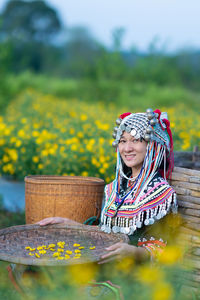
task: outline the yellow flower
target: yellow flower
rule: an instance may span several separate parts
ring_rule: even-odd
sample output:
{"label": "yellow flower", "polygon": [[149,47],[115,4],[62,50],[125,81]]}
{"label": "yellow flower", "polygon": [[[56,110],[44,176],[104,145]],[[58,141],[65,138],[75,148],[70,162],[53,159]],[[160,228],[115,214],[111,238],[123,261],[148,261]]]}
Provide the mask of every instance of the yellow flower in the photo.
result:
{"label": "yellow flower", "polygon": [[173,299],[173,291],[172,286],[168,283],[164,282],[160,282],[162,283],[159,283],[155,285],[152,297],[153,300],[169,300]]}
{"label": "yellow flower", "polygon": [[63,241],[64,242],[61,241],[59,242],[57,242],[57,244],[60,248],[64,248],[65,242]]}
{"label": "yellow flower", "polygon": [[81,120],[83,121],[87,120],[87,116],[84,114],[83,113],[80,117]]}
{"label": "yellow flower", "polygon": [[73,247],[79,247],[81,245],[77,243],[75,243],[74,242]]}
{"label": "yellow flower", "polygon": [[78,249],[74,250],[74,253],[78,253],[82,252]]}
{"label": "yellow flower", "polygon": [[38,258],[40,258],[40,255],[37,253],[35,253],[35,256]]}
{"label": "yellow flower", "polygon": [[149,265],[144,265],[140,267],[139,266],[137,273],[137,277],[139,281],[147,284],[151,284],[160,281],[163,277],[163,272],[157,267]]}
{"label": "yellow flower", "polygon": [[33,158],[32,156],[32,159],[34,163],[38,163],[39,161],[39,157],[38,156],[34,156]]}
{"label": "yellow flower", "polygon": [[28,254],[31,256],[34,256],[34,253],[29,252]]}
{"label": "yellow flower", "polygon": [[26,148],[22,147],[24,148],[21,148],[21,153],[26,153]]}
{"label": "yellow flower", "polygon": [[68,250],[66,250],[66,253],[70,255],[72,254],[72,251]]}
{"label": "yellow flower", "polygon": [[82,176],[87,177],[88,176],[88,172],[87,171],[83,171],[81,174]]}
{"label": "yellow flower", "polygon": [[[86,284],[90,281],[94,279],[96,275],[98,270],[96,265],[94,264],[90,264],[90,265],[86,267],[78,264],[79,265],[70,265],[68,269],[68,271],[70,275],[70,279],[75,285]],[[79,259],[79,257],[74,258],[72,259]]]}
{"label": "yellow flower", "polygon": [[44,248],[42,246],[38,246],[37,249],[38,250],[42,250]]}
{"label": "yellow flower", "polygon": [[58,260],[63,260],[65,258],[60,256],[59,256],[55,259]]}
{"label": "yellow flower", "polygon": [[93,250],[97,247],[93,246],[92,246],[91,245],[90,250]]}
{"label": "yellow flower", "polygon": [[70,259],[70,256],[66,254],[65,257],[65,259]]}
{"label": "yellow flower", "polygon": [[48,250],[49,248],[53,248],[57,245],[53,244],[51,244],[48,246]]}
{"label": "yellow flower", "polygon": [[42,254],[46,254],[46,250],[40,250],[39,253]]}
{"label": "yellow flower", "polygon": [[24,138],[25,137],[25,133],[23,129],[22,129],[20,130],[19,130],[17,134],[18,134],[19,137]]}
{"label": "yellow flower", "polygon": [[59,257],[61,254],[59,252],[55,252],[52,256],[53,257]]}
{"label": "yellow flower", "polygon": [[58,249],[57,251],[60,252],[64,252],[64,250],[59,248]]}
{"label": "yellow flower", "polygon": [[183,253],[180,247],[178,246],[167,246],[160,255],[158,259],[160,260],[158,261],[164,264],[169,265],[176,264],[178,261],[179,263],[183,256]]}

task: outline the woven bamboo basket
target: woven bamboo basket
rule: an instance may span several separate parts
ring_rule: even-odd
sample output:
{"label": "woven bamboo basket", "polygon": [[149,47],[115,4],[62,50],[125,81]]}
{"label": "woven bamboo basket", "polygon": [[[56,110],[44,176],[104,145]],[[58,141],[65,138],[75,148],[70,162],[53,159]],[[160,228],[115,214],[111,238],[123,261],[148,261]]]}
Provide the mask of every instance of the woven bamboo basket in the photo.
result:
{"label": "woven bamboo basket", "polygon": [[[98,261],[102,255],[106,253],[105,248],[115,243],[122,241],[128,243],[129,240],[127,236],[123,234],[107,234],[101,231],[98,226],[82,225],[70,225],[60,224],[44,226],[35,225],[26,225],[14,226],[0,230],[0,260],[8,261],[14,263],[26,265],[43,265],[50,266],[61,265],[84,264]],[[63,246],[63,251],[60,256],[64,258],[60,260],[52,255],[59,250],[58,242],[66,242]],[[78,243],[82,248],[80,257],[76,257],[77,255],[75,250],[79,249]],[[41,249],[37,247],[46,246],[46,253],[40,254]],[[65,259],[66,250],[71,251],[67,260]],[[31,246],[31,250],[25,248]],[[36,253],[41,257],[36,257]],[[55,249],[55,251],[51,251],[51,249]],[[53,244],[55,246],[49,246]]]}
{"label": "woven bamboo basket", "polygon": [[102,200],[104,188],[104,181],[101,179],[92,177],[70,176],[48,176],[40,175],[42,176],[35,175],[37,176],[29,176],[25,177],[25,205],[26,223],[31,224],[35,223],[45,218],[54,216],[65,217],[82,223],[88,219],[88,218],[96,216],[97,218],[100,216]]}
{"label": "woven bamboo basket", "polygon": [[189,247],[189,252],[187,256],[189,261],[189,265],[193,267],[193,270],[190,279],[189,285],[195,287],[199,287],[200,279],[200,171],[196,170],[178,167],[175,167],[172,176],[170,184],[173,186],[177,194],[177,197],[179,209],[178,209],[183,221],[180,230],[180,235],[179,237],[182,242]]}

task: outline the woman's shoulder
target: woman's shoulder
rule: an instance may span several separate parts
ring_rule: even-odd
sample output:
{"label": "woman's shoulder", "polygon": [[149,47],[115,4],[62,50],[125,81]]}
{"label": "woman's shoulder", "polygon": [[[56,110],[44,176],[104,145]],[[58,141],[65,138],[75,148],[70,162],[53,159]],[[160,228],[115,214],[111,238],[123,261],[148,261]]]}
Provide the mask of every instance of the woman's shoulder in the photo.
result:
{"label": "woman's shoulder", "polygon": [[163,178],[159,172],[156,172],[155,175],[149,183],[148,185],[148,189],[150,187],[154,187],[154,188],[158,187],[162,187],[163,190],[163,187],[170,189],[174,194],[175,192],[175,190],[174,189],[167,180]]}

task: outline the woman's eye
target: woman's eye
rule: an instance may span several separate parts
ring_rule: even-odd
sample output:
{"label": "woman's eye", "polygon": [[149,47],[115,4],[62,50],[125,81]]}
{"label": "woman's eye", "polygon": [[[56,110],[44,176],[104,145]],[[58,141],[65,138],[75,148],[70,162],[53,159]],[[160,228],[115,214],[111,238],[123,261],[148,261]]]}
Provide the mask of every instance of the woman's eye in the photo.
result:
{"label": "woman's eye", "polygon": [[127,141],[124,140],[120,140],[120,143],[125,143]]}

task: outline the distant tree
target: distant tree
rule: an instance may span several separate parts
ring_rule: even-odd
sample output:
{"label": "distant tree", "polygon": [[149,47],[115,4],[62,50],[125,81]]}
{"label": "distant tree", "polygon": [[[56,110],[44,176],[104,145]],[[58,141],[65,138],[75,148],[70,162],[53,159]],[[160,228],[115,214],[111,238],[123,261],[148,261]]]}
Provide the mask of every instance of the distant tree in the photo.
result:
{"label": "distant tree", "polygon": [[65,70],[64,71],[65,75],[69,75],[70,77],[95,76],[94,71],[96,61],[100,54],[102,50],[101,46],[94,38],[91,33],[87,28],[79,26],[75,26],[77,27],[72,27],[67,30],[66,42],[63,48],[63,61]]}
{"label": "distant tree", "polygon": [[14,0],[9,0],[4,9],[0,15],[1,20],[0,35],[1,39],[11,38],[18,39],[22,41],[32,41],[47,42],[51,42],[53,37],[61,30],[61,23],[55,10],[47,5],[45,1],[39,0],[32,1]]}
{"label": "distant tree", "polygon": [[29,69],[36,72],[40,72],[44,71],[45,62],[47,58],[55,48],[53,45],[54,40],[57,34],[61,31],[62,27],[60,20],[55,10],[47,5],[45,1],[39,0],[32,1],[16,0],[9,0],[0,15],[1,22],[0,25],[0,42],[4,43],[9,41],[12,49],[12,57],[11,70],[15,72],[19,72],[23,70]]}

